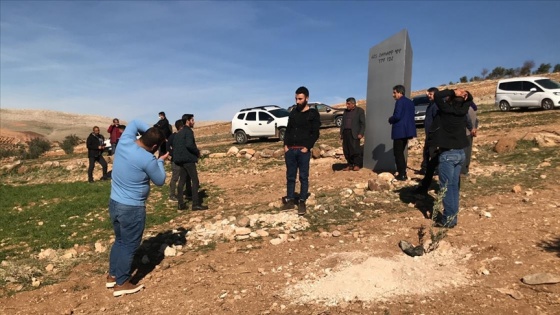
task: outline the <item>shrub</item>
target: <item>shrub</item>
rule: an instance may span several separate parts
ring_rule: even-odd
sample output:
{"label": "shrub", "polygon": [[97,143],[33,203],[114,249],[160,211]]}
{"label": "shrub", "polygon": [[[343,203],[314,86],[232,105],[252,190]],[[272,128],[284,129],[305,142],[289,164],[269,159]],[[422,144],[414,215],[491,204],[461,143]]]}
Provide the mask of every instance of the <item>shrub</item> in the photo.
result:
{"label": "shrub", "polygon": [[66,136],[61,145],[61,147],[67,155],[68,154],[72,154],[74,151],[74,147],[79,143],[80,139],[79,137],[74,134],[72,134],[67,136]]}
{"label": "shrub", "polygon": [[36,159],[42,154],[47,151],[51,148],[50,142],[47,140],[39,138],[35,138],[28,142],[28,150],[22,154],[22,159]]}

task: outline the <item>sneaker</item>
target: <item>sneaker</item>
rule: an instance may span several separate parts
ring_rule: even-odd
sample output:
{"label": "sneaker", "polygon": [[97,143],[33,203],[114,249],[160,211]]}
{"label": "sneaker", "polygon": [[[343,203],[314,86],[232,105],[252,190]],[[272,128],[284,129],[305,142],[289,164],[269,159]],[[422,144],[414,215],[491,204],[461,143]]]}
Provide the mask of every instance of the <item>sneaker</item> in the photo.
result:
{"label": "sneaker", "polygon": [[193,212],[194,211],[208,210],[208,206],[198,205],[195,206],[194,204],[192,207]]}
{"label": "sneaker", "polygon": [[407,181],[408,179],[409,178],[405,175],[398,175],[394,178],[398,181]]}
{"label": "sneaker", "polygon": [[178,201],[176,197],[174,196],[169,196],[168,201],[175,202],[177,202]]}
{"label": "sneaker", "polygon": [[353,167],[353,171],[359,171],[360,169],[360,167],[356,165],[356,166]]}
{"label": "sneaker", "polygon": [[306,214],[306,205],[305,200],[300,200],[298,203],[298,215],[302,216]]}
{"label": "sneaker", "polygon": [[457,225],[450,225],[439,222],[436,222],[434,225],[434,227],[440,228],[444,228],[451,229],[455,227]]}
{"label": "sneaker", "polygon": [[113,288],[116,284],[116,278],[115,276],[107,275],[106,280],[106,288]]}
{"label": "sneaker", "polygon": [[140,291],[144,286],[140,284],[138,285],[131,284],[128,280],[121,285],[115,284],[113,294],[114,297],[117,297],[122,296],[128,294],[132,294]]}
{"label": "sneaker", "polygon": [[180,210],[185,210],[187,209],[186,204],[187,203],[180,203],[179,202],[178,207],[177,209]]}
{"label": "sneaker", "polygon": [[294,208],[295,204],[293,199],[286,199],[286,201],[283,206],[283,210],[290,210]]}

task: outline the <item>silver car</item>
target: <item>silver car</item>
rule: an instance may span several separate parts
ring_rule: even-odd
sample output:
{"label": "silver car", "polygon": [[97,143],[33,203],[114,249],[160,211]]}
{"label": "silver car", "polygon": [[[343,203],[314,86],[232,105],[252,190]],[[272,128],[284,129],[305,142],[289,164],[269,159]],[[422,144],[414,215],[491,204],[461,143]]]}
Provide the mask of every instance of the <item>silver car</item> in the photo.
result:
{"label": "silver car", "polygon": [[426,110],[430,102],[427,96],[423,95],[419,96],[417,96],[412,99],[415,106],[415,124],[420,125],[424,124],[426,114]]}

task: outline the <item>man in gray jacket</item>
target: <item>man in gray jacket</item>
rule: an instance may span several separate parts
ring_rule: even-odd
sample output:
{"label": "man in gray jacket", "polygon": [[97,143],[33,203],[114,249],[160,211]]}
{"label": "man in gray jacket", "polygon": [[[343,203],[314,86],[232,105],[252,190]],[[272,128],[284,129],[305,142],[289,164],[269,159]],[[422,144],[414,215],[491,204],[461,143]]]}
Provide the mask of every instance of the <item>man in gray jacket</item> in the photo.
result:
{"label": "man in gray jacket", "polygon": [[186,205],[184,202],[183,190],[188,179],[192,182],[192,210],[206,210],[209,208],[201,204],[198,193],[199,187],[199,182],[196,165],[200,156],[200,152],[196,144],[192,127],[193,129],[195,123],[193,114],[184,114],[183,119],[184,127],[176,134],[173,140],[173,162],[181,167],[181,172],[179,176],[178,191],[176,197],[178,201],[178,210],[186,210]]}
{"label": "man in gray jacket", "polygon": [[362,151],[360,145],[360,141],[363,137],[365,132],[365,113],[363,109],[356,106],[356,102],[355,98],[351,97],[346,100],[347,109],[344,111],[342,123],[340,129],[340,138],[343,143],[343,151],[348,164],[343,170],[348,171],[352,170],[357,172],[363,165],[363,160]]}

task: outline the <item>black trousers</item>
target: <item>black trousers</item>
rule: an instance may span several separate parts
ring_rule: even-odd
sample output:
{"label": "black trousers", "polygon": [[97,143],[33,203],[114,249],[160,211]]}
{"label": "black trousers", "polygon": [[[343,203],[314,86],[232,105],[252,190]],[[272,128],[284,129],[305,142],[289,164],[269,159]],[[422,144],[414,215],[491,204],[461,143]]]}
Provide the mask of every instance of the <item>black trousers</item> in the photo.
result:
{"label": "black trousers", "polygon": [[469,141],[469,145],[468,146],[464,148],[465,153],[465,157],[466,157],[461,170],[461,174],[468,174],[471,160],[472,150],[473,141],[473,137],[472,135],[468,135],[467,137]]}
{"label": "black trousers", "polygon": [[93,171],[95,166],[95,162],[98,162],[102,167],[103,177],[107,177],[107,163],[103,157],[104,156],[100,155],[96,157],[89,157],[88,177],[88,181],[93,181]]}
{"label": "black trousers", "polygon": [[393,148],[395,160],[397,171],[397,176],[406,176],[407,163],[405,157],[404,153],[407,146],[408,141],[408,137],[404,139],[394,139],[393,142]]}
{"label": "black trousers", "polygon": [[[433,178],[436,169],[439,163],[439,153],[430,153],[428,159],[424,177],[420,182],[420,186],[426,189],[427,190],[430,188]],[[430,150],[435,152],[435,148],[431,148],[427,147],[429,152]]]}
{"label": "black trousers", "polygon": [[363,159],[361,150],[360,145],[360,139],[354,139],[352,135],[352,131],[349,129],[344,129],[342,135],[343,145],[343,149],[344,155],[349,165],[355,165],[363,168]]}
{"label": "black trousers", "polygon": [[187,191],[192,190],[192,202],[193,206],[201,205],[199,198],[198,192],[199,188],[199,180],[197,172],[196,163],[185,163],[179,166],[181,166],[179,177],[178,187],[177,198],[179,204],[184,204],[184,196],[183,194],[184,190],[186,184],[187,186]]}

